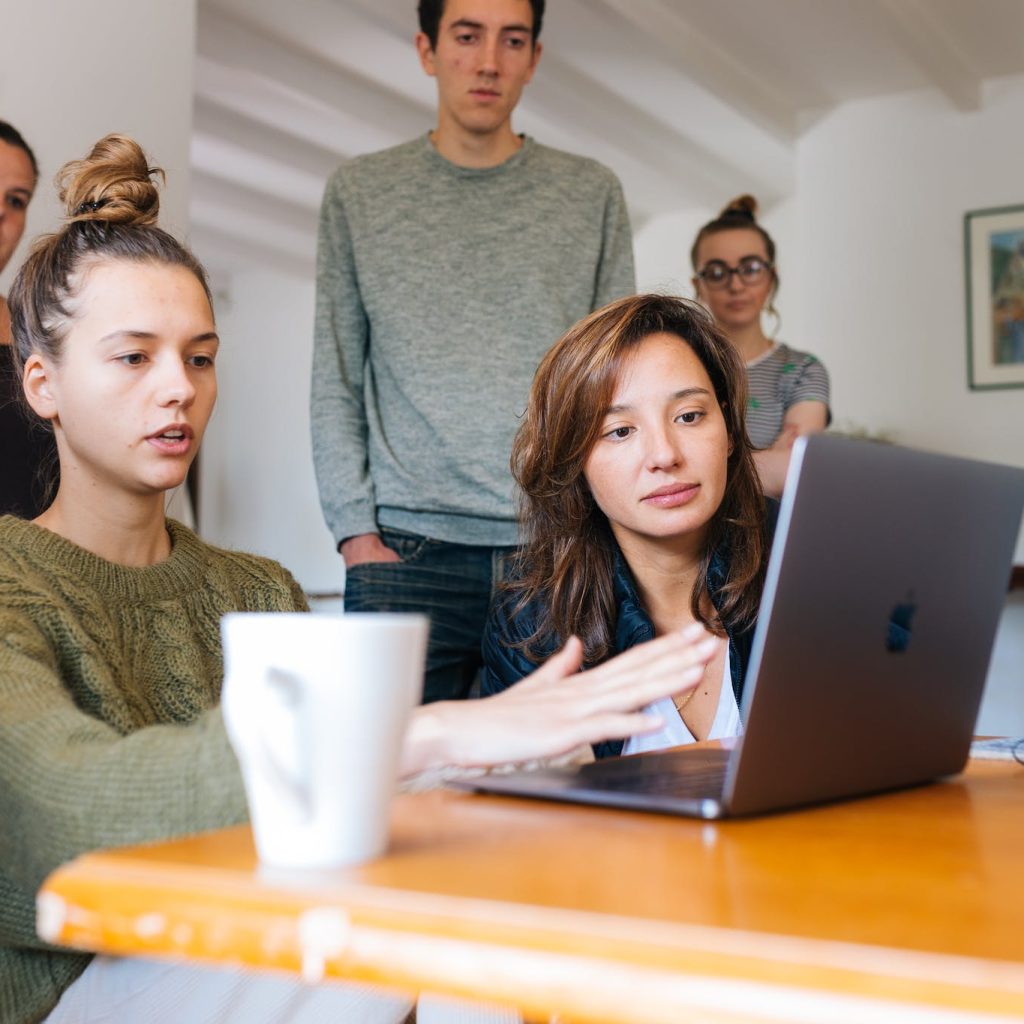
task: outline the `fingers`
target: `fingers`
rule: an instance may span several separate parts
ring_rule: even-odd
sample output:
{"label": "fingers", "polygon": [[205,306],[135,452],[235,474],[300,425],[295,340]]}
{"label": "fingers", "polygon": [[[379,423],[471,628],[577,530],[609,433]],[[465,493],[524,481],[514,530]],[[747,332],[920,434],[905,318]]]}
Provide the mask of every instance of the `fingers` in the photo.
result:
{"label": "fingers", "polygon": [[571,742],[566,743],[566,749],[571,749],[580,744],[592,744],[602,742],[611,738],[623,738],[653,732],[662,727],[664,723],[660,715],[636,711],[629,713],[608,713],[592,716],[579,722],[579,728]]}
{"label": "fingers", "polygon": [[655,673],[649,674],[642,678],[625,680],[615,689],[598,695],[594,703],[592,713],[613,712],[628,712],[652,703],[664,697],[686,692],[699,684],[704,677],[705,663],[691,664],[684,668],[668,663]]}
{"label": "fingers", "polygon": [[545,684],[549,684],[557,680],[575,675],[581,666],[583,653],[582,643],[578,637],[572,635],[562,648],[548,659],[542,666],[528,677]]}
{"label": "fingers", "polygon": [[653,686],[661,695],[680,691],[686,687],[682,685],[673,688],[670,684],[673,678],[681,681],[684,675],[688,678],[692,676],[691,669],[699,669],[698,677],[709,660],[714,656],[722,641],[708,634],[698,623],[679,633],[671,634],[634,648],[579,677],[593,695],[617,694],[625,689],[638,689],[645,692]]}

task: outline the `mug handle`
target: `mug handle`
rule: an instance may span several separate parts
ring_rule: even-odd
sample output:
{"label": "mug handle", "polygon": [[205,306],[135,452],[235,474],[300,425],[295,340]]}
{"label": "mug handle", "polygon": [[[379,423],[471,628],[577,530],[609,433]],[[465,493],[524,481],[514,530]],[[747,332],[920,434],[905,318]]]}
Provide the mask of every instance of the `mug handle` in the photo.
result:
{"label": "mug handle", "polygon": [[261,696],[264,728],[260,730],[252,754],[262,762],[263,776],[282,798],[296,808],[303,824],[311,820],[314,810],[310,778],[312,770],[310,747],[303,739],[309,736],[309,704],[301,678],[276,667],[269,667],[265,672],[263,685],[257,689]]}

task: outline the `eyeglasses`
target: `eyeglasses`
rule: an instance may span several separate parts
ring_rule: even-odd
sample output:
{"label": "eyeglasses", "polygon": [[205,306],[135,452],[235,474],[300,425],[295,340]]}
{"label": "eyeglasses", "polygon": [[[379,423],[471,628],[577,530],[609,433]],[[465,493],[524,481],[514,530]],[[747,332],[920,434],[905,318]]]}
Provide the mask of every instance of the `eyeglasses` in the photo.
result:
{"label": "eyeglasses", "polygon": [[703,281],[709,289],[720,290],[730,286],[733,275],[738,275],[741,282],[745,285],[753,285],[758,283],[773,270],[773,264],[759,257],[749,256],[740,260],[737,266],[731,267],[721,260],[711,260],[696,274],[697,278]]}

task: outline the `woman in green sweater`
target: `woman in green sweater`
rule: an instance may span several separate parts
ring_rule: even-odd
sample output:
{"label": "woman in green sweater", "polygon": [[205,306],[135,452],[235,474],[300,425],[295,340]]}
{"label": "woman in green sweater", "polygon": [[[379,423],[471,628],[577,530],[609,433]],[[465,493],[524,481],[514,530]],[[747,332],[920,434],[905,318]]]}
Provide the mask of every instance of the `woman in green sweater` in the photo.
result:
{"label": "woman in green sweater", "polygon": [[[242,781],[218,708],[222,671],[219,620],[228,611],[292,611],[306,607],[300,588],[284,568],[264,558],[213,548],[164,515],[164,492],[183,483],[215,403],[217,338],[205,273],[191,254],[157,225],[156,171],[133,141],[110,135],[61,173],[61,194],[69,219],[61,231],[38,241],[10,291],[12,330],[25,397],[34,413],[52,423],[59,453],[60,485],[53,503],[33,522],[0,518],[0,951],[0,1020],[8,1022],[158,1019],[139,1000],[169,1000],[175,1021],[400,1020],[407,1003],[343,987],[304,990],[275,978],[82,955],[47,948],[34,934],[34,894],[50,870],[88,849],[155,840],[239,822],[247,815]],[[555,755],[581,744],[645,731],[661,724],[635,709],[694,685],[713,650],[682,634],[660,640],[590,672],[579,673],[581,647],[575,639],[531,677],[493,699],[418,708],[406,737],[401,770],[407,775],[440,765],[477,766]]]}

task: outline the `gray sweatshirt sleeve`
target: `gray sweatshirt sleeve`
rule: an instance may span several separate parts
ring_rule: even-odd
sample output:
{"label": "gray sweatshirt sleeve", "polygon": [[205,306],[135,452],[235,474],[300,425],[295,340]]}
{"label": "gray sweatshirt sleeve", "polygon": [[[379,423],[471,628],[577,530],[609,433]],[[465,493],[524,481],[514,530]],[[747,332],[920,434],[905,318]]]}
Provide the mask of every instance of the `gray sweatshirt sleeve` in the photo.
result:
{"label": "gray sweatshirt sleeve", "polygon": [[613,177],[605,211],[602,256],[598,267],[593,308],[596,309],[615,299],[634,294],[636,289],[632,233],[625,201],[620,183]]}
{"label": "gray sweatshirt sleeve", "polygon": [[340,176],[336,173],[327,184],[320,214],[317,260],[315,326],[311,390],[311,423],[313,455],[322,511],[329,529],[338,543],[350,536],[376,531],[375,496],[368,469],[367,446],[367,423],[364,396],[364,380],[369,324],[360,296],[352,242],[342,196]]}

